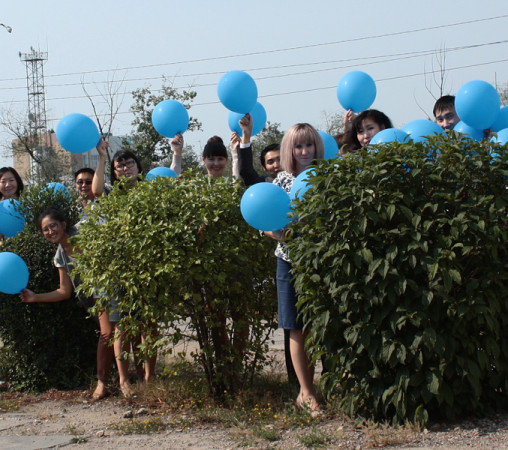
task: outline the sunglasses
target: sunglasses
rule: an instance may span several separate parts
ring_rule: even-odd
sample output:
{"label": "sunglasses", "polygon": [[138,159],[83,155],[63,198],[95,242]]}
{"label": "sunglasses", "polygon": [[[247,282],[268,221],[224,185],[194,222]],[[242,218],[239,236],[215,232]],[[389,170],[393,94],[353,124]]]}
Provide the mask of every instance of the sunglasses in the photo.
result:
{"label": "sunglasses", "polygon": [[78,185],[82,185],[84,184],[86,185],[90,185],[92,184],[92,180],[80,180],[76,181],[77,186]]}

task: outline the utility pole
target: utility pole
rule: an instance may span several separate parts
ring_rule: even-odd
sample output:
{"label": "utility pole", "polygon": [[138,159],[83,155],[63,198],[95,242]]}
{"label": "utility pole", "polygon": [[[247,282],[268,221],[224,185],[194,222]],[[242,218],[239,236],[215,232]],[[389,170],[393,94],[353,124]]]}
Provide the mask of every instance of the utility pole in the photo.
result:
{"label": "utility pole", "polygon": [[[44,157],[45,150],[48,146],[47,139],[47,127],[45,101],[44,74],[43,67],[48,58],[48,52],[37,51],[31,46],[31,53],[23,53],[19,52],[19,58],[26,64],[28,100],[28,112],[29,130],[35,155],[40,162]],[[32,159],[31,173],[34,178],[39,180],[40,176],[40,170],[39,165]]]}

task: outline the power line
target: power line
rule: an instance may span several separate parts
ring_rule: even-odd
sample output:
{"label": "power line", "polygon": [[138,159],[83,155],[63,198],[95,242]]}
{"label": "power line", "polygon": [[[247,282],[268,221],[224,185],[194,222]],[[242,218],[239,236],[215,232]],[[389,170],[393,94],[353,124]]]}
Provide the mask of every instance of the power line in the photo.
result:
{"label": "power line", "polygon": [[[100,69],[96,70],[47,75],[46,78],[89,74],[107,72],[115,72],[127,70],[132,70],[193,63],[244,57],[292,51],[355,42],[366,40],[375,39],[398,36],[415,33],[459,26],[507,18],[508,15],[502,15],[447,24],[438,25],[383,34],[364,36],[336,41],[298,46],[244,53],[203,58],[185,60],[173,62],[134,66],[129,66],[121,68]],[[11,78],[9,79],[0,79],[0,82],[7,81],[15,81],[24,80],[24,78]]]}

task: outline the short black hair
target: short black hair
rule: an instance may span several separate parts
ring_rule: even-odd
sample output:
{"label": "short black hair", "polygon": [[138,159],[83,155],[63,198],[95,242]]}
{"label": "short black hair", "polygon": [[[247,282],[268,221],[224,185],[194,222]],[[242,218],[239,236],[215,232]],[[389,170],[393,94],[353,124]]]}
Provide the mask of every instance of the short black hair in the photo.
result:
{"label": "short black hair", "polygon": [[114,163],[118,161],[125,161],[129,159],[133,159],[136,163],[138,170],[139,174],[142,174],[142,168],[141,164],[139,160],[135,154],[128,150],[121,149],[114,154],[110,166],[110,178],[111,184],[115,184],[113,183],[119,180],[118,179],[115,174],[115,167]]}
{"label": "short black hair", "polygon": [[442,111],[446,109],[454,109],[455,111],[455,96],[450,95],[446,95],[441,97],[436,101],[434,105],[433,112],[434,117],[438,117],[436,116]]}
{"label": "short black hair", "polygon": [[221,138],[217,136],[214,136],[208,140],[203,150],[202,155],[203,158],[207,158],[217,156],[228,158],[227,150]]}
{"label": "short black hair", "polygon": [[260,160],[262,167],[265,167],[266,163],[265,164],[265,159],[266,153],[268,153],[270,151],[280,151],[280,145],[279,143],[275,143],[267,146],[261,151],[260,156]]}
{"label": "short black hair", "polygon": [[95,173],[96,172],[92,169],[87,167],[83,168],[82,168],[76,171],[74,175],[74,177],[75,181],[77,177],[82,173],[87,173],[92,175],[92,177]]}

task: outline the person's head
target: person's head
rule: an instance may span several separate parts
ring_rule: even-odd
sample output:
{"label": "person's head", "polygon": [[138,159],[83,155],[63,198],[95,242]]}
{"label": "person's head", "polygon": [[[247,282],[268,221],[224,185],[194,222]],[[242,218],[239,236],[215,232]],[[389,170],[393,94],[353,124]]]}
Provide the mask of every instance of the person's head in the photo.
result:
{"label": "person's head", "polygon": [[93,201],[94,197],[92,190],[92,182],[94,174],[94,170],[90,168],[82,168],[75,172],[75,188],[79,193],[84,201]]}
{"label": "person's head", "polygon": [[217,136],[212,136],[207,142],[202,153],[202,161],[207,171],[208,176],[215,178],[222,176],[228,161],[228,155],[227,150],[221,138]]}
{"label": "person's head", "polygon": [[339,148],[339,154],[344,155],[348,153],[352,153],[360,148],[360,146],[356,138],[353,134],[352,130],[348,130],[333,137],[336,141]]}
{"label": "person's head", "polygon": [[446,95],[439,98],[435,103],[433,110],[433,114],[435,118],[436,123],[444,129],[453,129],[456,124],[460,121],[455,109],[455,97],[450,95]]}
{"label": "person's head", "polygon": [[24,187],[22,180],[18,173],[14,168],[10,167],[4,167],[0,169],[0,200],[3,200],[13,198],[18,198]]}
{"label": "person's head", "polygon": [[128,178],[132,182],[136,182],[138,179],[138,175],[142,174],[142,168],[139,160],[133,153],[127,150],[120,150],[115,153],[111,162],[111,172],[110,179],[112,184],[123,176]]}
{"label": "person's head", "polygon": [[260,161],[262,166],[265,171],[269,173],[272,178],[276,177],[278,172],[282,171],[280,164],[280,144],[275,143],[267,146],[261,151],[260,156]]}
{"label": "person's head", "polygon": [[372,109],[364,111],[354,118],[352,125],[353,138],[356,138],[357,144],[361,147],[367,147],[373,137],[379,132],[385,129],[393,127],[389,118],[381,111]]}
{"label": "person's head", "polygon": [[53,243],[61,243],[66,240],[69,236],[70,227],[67,222],[65,214],[60,210],[54,207],[48,207],[40,214],[37,221],[37,225],[47,240]]}
{"label": "person's head", "polygon": [[306,169],[309,165],[313,164],[315,160],[324,158],[324,145],[320,135],[309,123],[298,123],[289,128],[282,139],[280,153],[281,165],[282,169],[294,175],[297,175]]}

